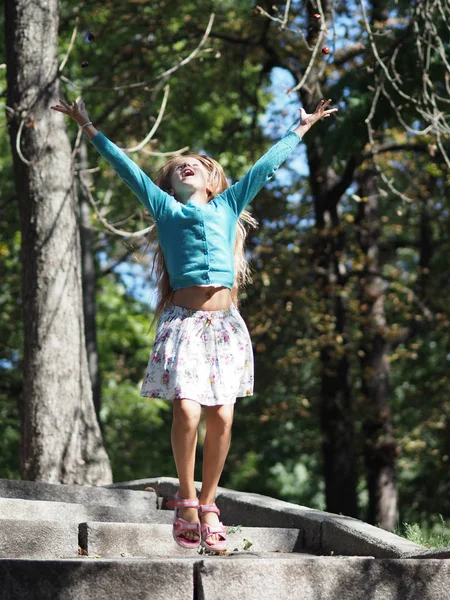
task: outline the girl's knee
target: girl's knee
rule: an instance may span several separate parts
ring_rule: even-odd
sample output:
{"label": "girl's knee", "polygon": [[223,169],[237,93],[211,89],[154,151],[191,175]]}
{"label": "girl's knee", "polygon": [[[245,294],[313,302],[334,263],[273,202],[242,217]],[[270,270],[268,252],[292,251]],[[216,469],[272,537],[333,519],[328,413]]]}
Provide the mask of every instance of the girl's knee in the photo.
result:
{"label": "girl's knee", "polygon": [[174,400],[173,407],[173,419],[174,423],[187,429],[196,429],[199,424],[201,412],[201,407],[197,402],[189,400],[182,399],[180,400]]}
{"label": "girl's knee", "polygon": [[231,429],[233,423],[234,409],[234,405],[222,405],[215,407],[207,407],[205,412],[207,429],[209,427],[213,427],[216,431],[221,430],[223,433]]}

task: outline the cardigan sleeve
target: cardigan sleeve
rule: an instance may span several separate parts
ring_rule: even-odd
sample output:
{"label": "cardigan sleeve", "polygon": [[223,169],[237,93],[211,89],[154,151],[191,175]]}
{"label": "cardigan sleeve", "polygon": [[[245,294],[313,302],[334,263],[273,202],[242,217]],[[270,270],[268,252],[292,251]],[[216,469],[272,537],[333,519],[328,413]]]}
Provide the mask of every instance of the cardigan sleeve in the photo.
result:
{"label": "cardigan sleeve", "polygon": [[137,164],[133,161],[115,144],[109,140],[106,136],[100,132],[91,139],[92,144],[96,147],[102,157],[109,162],[115,171],[126,184],[136,195],[156,222],[161,217],[171,197],[171,196],[162,190],[139,168]]}
{"label": "cardigan sleeve", "polygon": [[279,167],[288,157],[299,143],[301,138],[295,133],[291,131],[285,137],[280,140],[265,154],[259,159],[240,181],[236,183],[222,193],[221,196],[231,208],[237,216],[241,213],[256,195],[273,176]]}

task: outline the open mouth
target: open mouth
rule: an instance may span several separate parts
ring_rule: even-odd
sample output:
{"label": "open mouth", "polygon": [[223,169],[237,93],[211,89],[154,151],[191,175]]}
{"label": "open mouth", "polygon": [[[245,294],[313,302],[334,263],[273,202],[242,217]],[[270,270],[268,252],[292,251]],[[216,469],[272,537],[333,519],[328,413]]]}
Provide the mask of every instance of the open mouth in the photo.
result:
{"label": "open mouth", "polygon": [[195,174],[193,170],[191,169],[186,169],[182,172],[182,176],[185,177],[194,176]]}

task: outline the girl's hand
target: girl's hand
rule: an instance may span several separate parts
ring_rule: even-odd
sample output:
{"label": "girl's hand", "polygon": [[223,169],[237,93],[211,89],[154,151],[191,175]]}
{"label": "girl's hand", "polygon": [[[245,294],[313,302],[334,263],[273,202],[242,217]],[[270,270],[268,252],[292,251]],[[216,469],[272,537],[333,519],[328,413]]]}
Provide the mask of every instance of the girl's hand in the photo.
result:
{"label": "girl's hand", "polygon": [[80,126],[90,121],[87,113],[85,107],[85,103],[81,101],[79,104],[74,100],[71,106],[67,103],[60,99],[60,104],[55,105],[50,107],[51,109],[64,114],[72,119],[80,125]]}
{"label": "girl's hand", "polygon": [[302,108],[300,108],[300,123],[293,131],[301,137],[318,121],[324,118],[327,118],[339,110],[336,108],[327,109],[331,102],[331,100],[321,100],[316,109],[313,113],[309,114]]}
{"label": "girl's hand", "polygon": [[321,100],[316,109],[313,113],[309,114],[302,108],[300,108],[300,125],[309,125],[310,127],[320,120],[328,117],[339,110],[336,108],[327,109],[331,102],[330,98],[328,101]]}

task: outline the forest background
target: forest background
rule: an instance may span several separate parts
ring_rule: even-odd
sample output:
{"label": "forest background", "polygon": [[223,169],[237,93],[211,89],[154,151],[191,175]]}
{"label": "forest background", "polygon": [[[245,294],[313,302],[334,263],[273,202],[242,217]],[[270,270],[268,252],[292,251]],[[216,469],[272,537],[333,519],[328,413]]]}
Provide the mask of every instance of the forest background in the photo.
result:
{"label": "forest background", "polygon": [[[237,180],[296,120],[300,104],[310,113],[321,98],[332,98],[339,115],[310,130],[293,157],[250,205],[260,227],[249,234],[248,250],[254,282],[241,297],[241,310],[251,332],[256,360],[256,394],[238,401],[231,450],[221,482],[222,486],[265,494],[315,508],[356,516],[391,530],[404,522],[418,522],[431,529],[450,515],[450,215],[449,174],[450,8],[441,1],[329,0],[255,4],[247,0],[67,2],[45,18],[55,20],[58,31],[58,83],[66,100],[83,96],[94,124],[119,145],[152,177],[170,152],[203,151],[220,161],[231,181]],[[151,255],[145,235],[135,235],[152,224],[137,200],[71,123],[57,125],[69,136],[74,164],[65,174],[77,198],[83,281],[83,307],[92,398],[115,482],[157,476],[176,476],[170,448],[170,406],[165,401],[140,398],[139,389],[153,340]],[[5,55],[2,66],[3,125],[0,136],[0,478],[31,478],[24,465],[24,416],[29,398],[24,392],[23,284],[24,264],[18,181],[12,157],[30,169],[34,148],[26,141],[40,117],[38,110],[21,113],[9,100],[18,77]],[[16,26],[5,0],[4,33],[7,47]],[[135,282],[145,282],[146,293],[137,292]]]}

